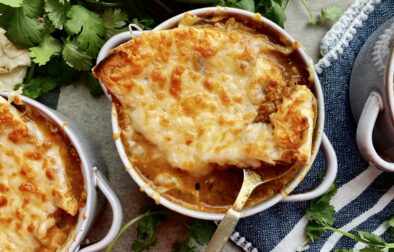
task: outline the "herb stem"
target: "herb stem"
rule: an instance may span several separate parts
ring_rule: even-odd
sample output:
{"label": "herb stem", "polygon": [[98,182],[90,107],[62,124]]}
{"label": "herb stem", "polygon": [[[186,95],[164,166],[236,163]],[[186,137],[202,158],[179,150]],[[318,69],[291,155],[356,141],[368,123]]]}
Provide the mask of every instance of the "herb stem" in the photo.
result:
{"label": "herb stem", "polygon": [[324,228],[330,230],[334,232],[336,232],[340,233],[345,236],[358,241],[363,243],[369,245],[368,241],[365,240],[357,236],[347,232],[341,230],[327,225],[324,225]]}
{"label": "herb stem", "polygon": [[183,3],[198,4],[204,4],[213,3],[217,3],[220,1],[216,0],[174,0],[172,1]]}
{"label": "herb stem", "polygon": [[154,0],[154,2],[155,2],[161,7],[167,11],[169,13],[173,13],[173,11],[164,3],[160,0]]}
{"label": "herb stem", "polygon": [[[326,229],[330,230],[334,232],[337,232],[345,236],[360,242],[372,247],[375,246],[375,247],[378,245],[370,243],[369,241],[357,236],[347,232],[333,227],[328,225],[323,225],[324,227],[324,229]],[[380,245],[383,246],[380,248],[394,248],[394,243],[385,243],[384,245]]]}
{"label": "herb stem", "polygon": [[311,8],[307,1],[308,0],[301,0],[308,13],[310,21],[311,20],[312,20],[314,19]]}
{"label": "herb stem", "polygon": [[122,3],[120,2],[116,3],[116,2],[113,3],[107,2],[96,0],[84,0],[88,3],[99,5],[107,7],[117,7],[122,5]]}
{"label": "herb stem", "polygon": [[36,64],[32,61],[26,78],[25,83],[28,83],[32,78],[35,71]]}
{"label": "herb stem", "polygon": [[284,10],[286,13],[289,6],[292,1],[293,0],[288,0],[286,3]]}
{"label": "herb stem", "polygon": [[110,243],[106,249],[106,252],[110,252],[117,241],[127,229],[131,226],[144,218],[149,216],[161,214],[166,214],[163,212],[149,212],[149,211],[147,212],[139,215],[134,218],[124,225],[121,229],[119,233],[114,240]]}

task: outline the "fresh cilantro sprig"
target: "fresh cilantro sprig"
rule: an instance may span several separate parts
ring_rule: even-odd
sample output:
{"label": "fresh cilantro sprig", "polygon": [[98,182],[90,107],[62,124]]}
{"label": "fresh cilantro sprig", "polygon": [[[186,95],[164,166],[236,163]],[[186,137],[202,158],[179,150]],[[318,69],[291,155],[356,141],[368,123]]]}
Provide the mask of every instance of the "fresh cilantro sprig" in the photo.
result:
{"label": "fresh cilantro sprig", "polygon": [[135,252],[139,251],[143,251],[154,245],[156,243],[155,230],[158,225],[164,220],[165,212],[155,207],[148,206],[141,209],[139,214],[127,223],[122,227],[119,233],[116,237],[106,249],[106,252],[110,252],[120,237],[134,224],[138,223],[137,231],[138,231],[137,235],[137,239],[133,242],[132,247],[132,251]]}
{"label": "fresh cilantro sprig", "polygon": [[[164,218],[164,214],[159,214],[155,215],[151,215],[144,218],[139,221],[137,228],[137,238],[133,241],[132,246],[132,252],[141,252],[147,249],[156,244],[157,238],[156,240],[155,232],[156,228],[163,222]],[[153,208],[147,207],[142,208],[140,212],[143,213],[147,211],[150,212],[150,211],[154,212],[154,211],[158,212],[161,210],[156,207]]]}
{"label": "fresh cilantro sprig", "polygon": [[105,41],[117,33],[125,30],[126,26],[130,22],[127,13],[118,8],[112,8],[120,3],[112,4],[96,0],[10,0],[0,0],[0,27],[5,29],[7,38],[18,47],[29,49],[30,56],[32,61],[32,66],[23,83],[19,84],[16,88],[21,88],[24,95],[36,98],[62,85],[66,85],[73,81],[66,77],[53,74],[46,66],[53,63],[59,68],[57,74],[82,78],[94,96],[102,93],[99,83],[90,74],[90,70],[93,66],[98,53]]}
{"label": "fresh cilantro sprig", "polygon": [[[381,238],[373,233],[361,231],[353,231],[352,233],[344,231],[340,229],[333,227],[335,220],[335,209],[330,203],[331,198],[335,195],[337,189],[333,184],[327,192],[327,193],[317,199],[311,201],[309,208],[307,210],[307,214],[309,221],[306,227],[306,234],[309,239],[313,242],[320,238],[325,231],[337,232],[347,237],[357,241],[363,243],[368,247],[361,251],[365,252],[370,251],[382,251],[386,248],[393,249],[394,247],[394,243],[390,243],[386,242]],[[394,237],[394,216],[389,219],[388,224],[390,225],[393,237]],[[347,249],[343,249],[334,251],[340,252],[353,251]]]}
{"label": "fresh cilantro sprig", "polygon": [[[136,252],[141,252],[147,250],[156,244],[157,239],[155,234],[158,226],[164,221],[167,216],[168,212],[160,206],[153,206],[149,205],[142,208],[139,212],[139,214],[123,226],[117,236],[106,249],[106,252],[112,252],[113,247],[122,235],[133,225],[138,223],[137,230],[137,238],[132,242],[131,251]],[[192,239],[201,245],[207,244],[211,238],[215,230],[215,226],[212,222],[208,221],[193,219],[190,225],[185,225],[188,229],[186,237],[182,242],[177,242],[173,244],[173,252],[195,252],[194,247],[191,243]]]}
{"label": "fresh cilantro sprig", "polygon": [[173,252],[193,252],[195,251],[195,247],[191,244],[191,238],[192,238],[200,245],[204,245],[208,243],[216,229],[213,223],[212,222],[195,219],[194,218],[190,226],[186,225],[188,228],[188,232],[186,237],[182,242],[178,242],[174,244],[173,245]]}

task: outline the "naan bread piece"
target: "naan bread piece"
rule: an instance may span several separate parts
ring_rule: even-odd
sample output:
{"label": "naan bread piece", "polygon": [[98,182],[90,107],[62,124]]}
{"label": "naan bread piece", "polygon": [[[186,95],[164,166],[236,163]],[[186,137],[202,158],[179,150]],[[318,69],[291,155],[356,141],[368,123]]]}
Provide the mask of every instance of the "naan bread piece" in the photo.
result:
{"label": "naan bread piece", "polygon": [[0,96],[0,251],[34,251],[40,247],[48,232],[56,223],[55,215],[59,208],[72,215],[76,215],[79,207],[68,183],[64,164],[63,164],[61,151],[57,145],[48,141],[44,133],[34,122],[29,120],[7,101]]}
{"label": "naan bread piece", "polygon": [[23,82],[23,80],[27,72],[28,67],[30,66],[31,62],[28,49],[22,49],[17,47],[11,43],[5,35],[6,31],[0,27],[0,89],[13,90],[15,85]]}
{"label": "naan bread piece", "polygon": [[[173,166],[195,174],[208,174],[215,163],[221,166],[259,167],[262,162],[274,165],[278,163],[309,162],[310,158],[315,115],[315,98],[306,86],[287,85],[279,62],[273,59],[274,53],[279,53],[265,35],[259,35],[217,27],[185,27],[162,31],[148,32],[114,49],[92,72],[99,79],[120,103],[124,115],[130,118],[131,126],[123,130],[128,139],[136,132],[156,146],[157,150]],[[275,112],[267,116],[268,121],[256,121],[260,105],[271,92],[275,92],[282,96],[282,103]]]}

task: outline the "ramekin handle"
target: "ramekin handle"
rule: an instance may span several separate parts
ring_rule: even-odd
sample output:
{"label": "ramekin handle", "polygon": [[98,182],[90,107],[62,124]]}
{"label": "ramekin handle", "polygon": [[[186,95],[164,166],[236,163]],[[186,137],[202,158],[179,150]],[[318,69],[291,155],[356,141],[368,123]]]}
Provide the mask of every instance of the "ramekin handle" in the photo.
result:
{"label": "ramekin handle", "polygon": [[292,194],[286,197],[281,201],[285,202],[290,202],[305,201],[313,199],[318,197],[325,193],[334,182],[337,174],[338,168],[338,164],[336,154],[334,148],[325,134],[323,134],[322,141],[322,150],[325,162],[326,173],[321,183],[314,189],[310,191],[303,193]]}
{"label": "ramekin handle", "polygon": [[373,134],[373,130],[378,116],[383,109],[383,102],[381,96],[377,92],[373,91],[369,96],[365,104],[358,123],[357,130],[357,142],[359,150],[361,154],[369,163],[382,170],[389,172],[394,172],[394,163],[388,162],[381,158],[375,149],[372,138]]}
{"label": "ramekin handle", "polygon": [[96,243],[89,245],[84,248],[79,250],[79,252],[91,252],[98,251],[103,249],[111,243],[115,238],[119,232],[121,228],[123,220],[123,213],[122,209],[121,204],[115,193],[111,188],[107,180],[103,174],[95,167],[93,168],[94,172],[95,180],[96,184],[101,191],[104,195],[110,204],[112,209],[113,215],[111,228],[102,240]]}

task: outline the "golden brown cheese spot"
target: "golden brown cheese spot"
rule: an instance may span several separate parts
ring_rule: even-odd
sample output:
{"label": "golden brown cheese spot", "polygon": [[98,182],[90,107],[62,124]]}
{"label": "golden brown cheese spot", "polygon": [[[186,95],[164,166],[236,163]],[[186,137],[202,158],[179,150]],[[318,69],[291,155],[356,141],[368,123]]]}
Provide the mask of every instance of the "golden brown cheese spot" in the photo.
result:
{"label": "golden brown cheese spot", "polygon": [[31,177],[32,172],[32,168],[26,165],[27,166],[23,166],[20,171],[20,174],[25,177],[27,178]]}
{"label": "golden brown cheese spot", "polygon": [[22,127],[22,128],[17,129],[13,131],[8,134],[8,138],[11,142],[16,143],[17,143],[22,140],[23,140],[28,137],[27,131],[28,133],[28,131],[26,127]]}
{"label": "golden brown cheese spot", "polygon": [[34,193],[36,190],[34,185],[30,183],[23,183],[19,186],[19,190],[23,192],[27,192]]}
{"label": "golden brown cheese spot", "polygon": [[202,128],[198,128],[198,132],[197,136],[200,137],[205,133],[205,130]]}
{"label": "golden brown cheese spot", "polygon": [[158,91],[156,94],[156,96],[158,100],[162,100],[166,97],[166,93],[163,91]]}
{"label": "golden brown cheese spot", "polygon": [[30,233],[33,233],[35,229],[34,225],[32,224],[31,224],[27,227],[27,231]]}
{"label": "golden brown cheese spot", "polygon": [[48,168],[45,172],[45,175],[48,179],[53,181],[54,180],[56,175],[55,176],[55,172],[54,170],[49,168],[49,170]]}
{"label": "golden brown cheese spot", "polygon": [[194,138],[194,134],[190,132],[186,132],[185,135],[185,144],[187,145],[189,145],[193,142]]}
{"label": "golden brown cheese spot", "polygon": [[206,31],[204,35],[198,39],[198,43],[196,43],[195,50],[199,52],[202,56],[206,58],[211,57],[216,54],[220,47],[215,40],[215,34],[209,33]]}
{"label": "golden brown cheese spot", "polygon": [[6,206],[8,201],[7,202],[7,198],[3,196],[0,196],[0,208]]}
{"label": "golden brown cheese spot", "polygon": [[206,79],[203,83],[204,87],[209,91],[213,91],[214,85],[211,81],[207,80]]}
{"label": "golden brown cheese spot", "polygon": [[178,65],[173,70],[171,76],[170,85],[170,92],[174,97],[178,97],[180,95],[182,87],[181,86],[182,78],[182,74],[185,70],[186,69],[182,66]]}
{"label": "golden brown cheese spot", "polygon": [[151,79],[156,83],[158,83],[158,86],[163,89],[165,86],[167,79],[165,75],[161,72],[159,68],[154,68],[151,73]]}
{"label": "golden brown cheese spot", "polygon": [[214,110],[215,106],[212,105],[207,102],[207,97],[200,93],[193,95],[187,97],[180,101],[183,110],[186,115],[193,117],[197,115],[199,113],[205,110]]}
{"label": "golden brown cheese spot", "polygon": [[3,183],[0,183],[0,192],[4,192],[2,193],[7,192],[9,191],[9,187]]}
{"label": "golden brown cheese spot", "polygon": [[301,47],[301,43],[297,41],[296,41],[294,42],[293,43],[293,47],[296,49]]}
{"label": "golden brown cheese spot", "polygon": [[160,120],[160,124],[164,127],[168,127],[170,122],[167,118],[161,117]]}
{"label": "golden brown cheese spot", "polygon": [[22,221],[24,217],[22,213],[18,210],[16,210],[15,213],[15,215],[17,219]]}
{"label": "golden brown cheese spot", "polygon": [[228,93],[222,88],[220,88],[219,95],[221,100],[223,104],[223,105],[227,106],[231,104],[231,99]]}
{"label": "golden brown cheese spot", "polygon": [[32,160],[40,160],[42,157],[42,155],[41,151],[35,151],[33,152],[29,152],[25,153],[25,157]]}

